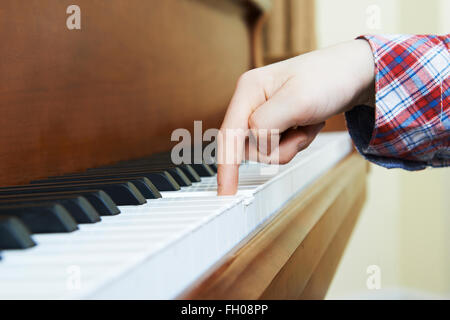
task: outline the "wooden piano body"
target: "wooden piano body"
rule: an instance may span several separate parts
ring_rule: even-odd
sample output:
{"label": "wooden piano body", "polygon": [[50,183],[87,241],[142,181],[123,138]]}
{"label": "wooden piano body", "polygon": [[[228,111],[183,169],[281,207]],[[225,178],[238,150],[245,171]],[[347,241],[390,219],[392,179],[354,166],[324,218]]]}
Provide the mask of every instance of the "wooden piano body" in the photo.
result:
{"label": "wooden piano body", "polygon": [[[172,148],[170,133],[178,127],[193,130],[193,120],[203,120],[203,129],[219,127],[239,74],[262,63],[261,28],[269,3],[264,1],[226,0],[152,0],[75,0],[2,0],[0,7],[0,33],[4,44],[0,50],[0,186],[25,183],[31,180],[145,156]],[[362,159],[355,154],[348,157],[288,204],[277,215],[239,245],[215,267],[179,298],[224,298],[238,299],[277,298],[288,299],[324,297],[364,200],[367,167]],[[67,7],[74,3],[81,7],[81,30],[69,30],[66,25]]]}

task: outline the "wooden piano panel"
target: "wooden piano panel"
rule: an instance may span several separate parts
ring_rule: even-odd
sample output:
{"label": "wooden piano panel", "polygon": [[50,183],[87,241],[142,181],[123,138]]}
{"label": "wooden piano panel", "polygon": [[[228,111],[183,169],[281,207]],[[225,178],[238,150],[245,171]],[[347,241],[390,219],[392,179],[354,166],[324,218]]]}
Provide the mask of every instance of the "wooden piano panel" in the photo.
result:
{"label": "wooden piano panel", "polygon": [[[0,35],[2,42],[0,49],[0,185],[17,184],[36,178],[79,170],[120,160],[143,156],[170,148],[170,134],[176,127],[192,128],[194,120],[203,120],[204,127],[218,127],[239,75],[252,66],[252,26],[259,12],[246,1],[221,0],[217,1],[195,0],[26,0],[2,0],[0,4]],[[81,7],[82,30],[68,30],[66,26],[66,8],[75,3]]]}

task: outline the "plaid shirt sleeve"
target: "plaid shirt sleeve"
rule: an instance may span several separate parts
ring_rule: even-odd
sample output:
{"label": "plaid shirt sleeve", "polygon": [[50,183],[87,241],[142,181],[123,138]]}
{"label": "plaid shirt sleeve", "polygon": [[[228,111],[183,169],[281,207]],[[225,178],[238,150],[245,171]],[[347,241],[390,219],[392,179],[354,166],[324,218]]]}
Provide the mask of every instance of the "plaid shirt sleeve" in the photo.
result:
{"label": "plaid shirt sleeve", "polygon": [[450,56],[449,52],[450,34],[444,36],[426,35],[374,35],[358,37],[368,41],[372,49],[375,63],[375,78],[376,102],[375,109],[367,106],[357,106],[345,114],[349,131],[359,152],[371,161],[388,168],[401,168],[409,170],[423,169],[428,166],[441,167],[450,165]]}

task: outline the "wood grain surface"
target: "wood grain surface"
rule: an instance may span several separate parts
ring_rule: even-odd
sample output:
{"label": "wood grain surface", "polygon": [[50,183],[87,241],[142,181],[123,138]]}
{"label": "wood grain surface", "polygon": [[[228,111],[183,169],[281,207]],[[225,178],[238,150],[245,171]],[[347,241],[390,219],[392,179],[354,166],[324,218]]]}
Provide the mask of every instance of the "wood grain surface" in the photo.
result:
{"label": "wood grain surface", "polygon": [[219,126],[239,75],[253,66],[252,29],[259,12],[249,1],[163,0],[79,0],[75,3],[81,8],[81,30],[68,30],[66,26],[67,8],[74,1],[66,0],[1,0],[0,5],[0,36],[3,42],[0,51],[0,185],[16,184],[51,175],[76,171],[121,160],[144,156],[171,148],[170,133],[177,128],[193,129],[193,120],[203,120],[204,128]]}

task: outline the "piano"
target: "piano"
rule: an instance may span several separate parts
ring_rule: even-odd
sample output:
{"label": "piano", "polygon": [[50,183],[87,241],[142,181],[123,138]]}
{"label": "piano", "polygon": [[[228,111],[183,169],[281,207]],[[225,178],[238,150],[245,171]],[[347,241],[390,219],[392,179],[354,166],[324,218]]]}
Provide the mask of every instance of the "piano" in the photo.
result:
{"label": "piano", "polygon": [[170,151],[176,142],[171,140],[172,131],[181,127],[193,132],[193,121],[202,120],[203,129],[218,128],[239,75],[249,69],[262,64],[262,26],[271,4],[267,1],[223,0],[108,1],[76,0],[81,19],[79,29],[67,29],[67,9],[73,1],[57,0],[26,1],[4,0],[0,5],[1,36],[8,45],[0,48],[1,114],[0,125],[0,299],[323,299],[326,293],[365,200],[367,164],[354,150],[347,132],[325,132],[288,164],[277,166],[248,162],[241,164],[238,193],[234,196],[217,197],[216,164],[209,161],[175,164],[170,160]]}

